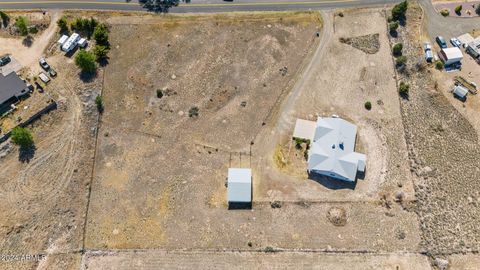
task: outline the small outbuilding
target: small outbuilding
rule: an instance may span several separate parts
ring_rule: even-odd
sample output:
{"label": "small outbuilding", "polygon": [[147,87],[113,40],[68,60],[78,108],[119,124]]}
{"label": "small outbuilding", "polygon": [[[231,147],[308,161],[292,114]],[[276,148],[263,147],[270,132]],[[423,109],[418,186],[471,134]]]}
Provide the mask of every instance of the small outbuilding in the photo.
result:
{"label": "small outbuilding", "polygon": [[468,91],[468,89],[462,86],[459,85],[454,87],[453,92],[454,96],[463,101],[465,101],[467,97]]}
{"label": "small outbuilding", "polygon": [[457,38],[461,43],[464,48],[470,43],[474,41],[474,38],[468,33],[462,35],[457,37]]}
{"label": "small outbuilding", "polygon": [[60,39],[59,39],[57,43],[61,46],[67,41],[68,37],[67,35],[62,35]]}
{"label": "small outbuilding", "polygon": [[472,57],[477,58],[480,56],[480,38],[478,38],[467,44],[466,48],[466,52],[472,56]]}
{"label": "small outbuilding", "polygon": [[297,119],[296,122],[294,130],[293,137],[295,139],[299,139],[312,141],[315,134],[316,126],[316,122],[301,119]]}
{"label": "small outbuilding", "polygon": [[227,195],[228,205],[229,209],[250,208],[252,207],[252,174],[251,169],[245,168],[229,168],[228,173]]}
{"label": "small outbuilding", "polygon": [[442,60],[443,61],[445,66],[449,66],[457,64],[461,64],[462,58],[463,60],[463,55],[461,51],[458,47],[451,47],[449,48],[445,48],[440,51],[439,56]]}

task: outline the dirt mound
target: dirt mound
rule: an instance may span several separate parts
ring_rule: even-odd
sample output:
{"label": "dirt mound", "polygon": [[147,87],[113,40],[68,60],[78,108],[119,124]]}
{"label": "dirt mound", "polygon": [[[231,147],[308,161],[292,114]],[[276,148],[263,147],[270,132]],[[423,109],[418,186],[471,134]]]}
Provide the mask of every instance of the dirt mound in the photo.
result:
{"label": "dirt mound", "polygon": [[347,222],[347,217],[345,209],[337,207],[334,207],[330,208],[327,214],[327,217],[328,219],[333,225],[338,226],[345,226]]}
{"label": "dirt mound", "polygon": [[339,38],[340,42],[347,44],[368,54],[374,54],[378,52],[380,48],[379,35],[377,32],[376,34],[372,34],[355,37],[349,38]]}

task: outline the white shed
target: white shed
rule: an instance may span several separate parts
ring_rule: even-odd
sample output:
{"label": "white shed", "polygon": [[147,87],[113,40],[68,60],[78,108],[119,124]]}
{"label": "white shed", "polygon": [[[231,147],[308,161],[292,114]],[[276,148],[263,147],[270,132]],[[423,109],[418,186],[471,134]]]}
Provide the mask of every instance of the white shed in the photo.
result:
{"label": "white shed", "polygon": [[465,100],[467,96],[469,90],[462,86],[455,86],[453,90],[453,94],[457,97],[462,100]]}
{"label": "white shed", "polygon": [[462,58],[463,60],[463,55],[461,51],[458,47],[452,47],[448,48],[445,48],[441,50],[439,55],[440,57],[443,61],[445,65],[446,66],[453,65],[451,64],[461,63]]}
{"label": "white shed", "polygon": [[228,172],[227,201],[228,199],[229,208],[247,207],[251,207],[252,199],[252,174],[251,169],[245,168],[229,168]]}
{"label": "white shed", "polygon": [[314,133],[315,135],[316,126],[316,122],[301,119],[297,119],[296,122],[293,135],[293,138],[303,139],[313,141]]}

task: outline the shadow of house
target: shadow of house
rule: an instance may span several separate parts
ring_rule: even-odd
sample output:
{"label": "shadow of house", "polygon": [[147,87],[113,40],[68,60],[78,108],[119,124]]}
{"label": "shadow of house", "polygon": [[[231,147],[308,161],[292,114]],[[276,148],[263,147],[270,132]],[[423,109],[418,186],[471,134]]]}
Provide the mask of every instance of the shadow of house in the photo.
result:
{"label": "shadow of house", "polygon": [[310,172],[312,173],[308,173],[308,179],[312,180],[320,184],[329,189],[336,190],[347,189],[354,190],[358,181],[343,181],[336,178],[327,176],[322,174],[314,173],[316,172]]}

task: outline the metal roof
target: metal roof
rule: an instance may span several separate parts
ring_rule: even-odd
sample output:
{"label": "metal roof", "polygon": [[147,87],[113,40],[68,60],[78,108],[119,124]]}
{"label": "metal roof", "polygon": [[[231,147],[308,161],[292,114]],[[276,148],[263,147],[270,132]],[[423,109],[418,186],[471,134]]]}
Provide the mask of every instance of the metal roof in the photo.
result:
{"label": "metal roof", "polygon": [[312,141],[315,133],[316,126],[316,122],[301,119],[297,119],[296,122],[293,135],[294,138],[306,139]]}
{"label": "metal roof", "polygon": [[365,167],[366,155],[354,152],[355,142],[357,129],[356,126],[340,118],[319,118],[316,124],[316,128],[314,138],[309,152],[308,163],[308,171],[313,171],[322,174],[348,181],[355,181],[357,170],[364,171]]}
{"label": "metal roof", "polygon": [[452,47],[448,48],[442,49],[443,54],[446,58],[446,60],[456,59],[460,59],[460,61],[463,57],[463,55],[461,51],[458,47]]}
{"label": "metal roof", "polygon": [[252,176],[251,169],[241,168],[229,168],[228,173],[228,187],[227,196],[229,202],[252,202]]}
{"label": "metal roof", "polygon": [[0,104],[2,104],[7,101],[13,97],[17,97],[21,95],[23,90],[25,90],[27,87],[26,83],[14,72],[12,72],[5,76],[1,74],[0,75]]}

